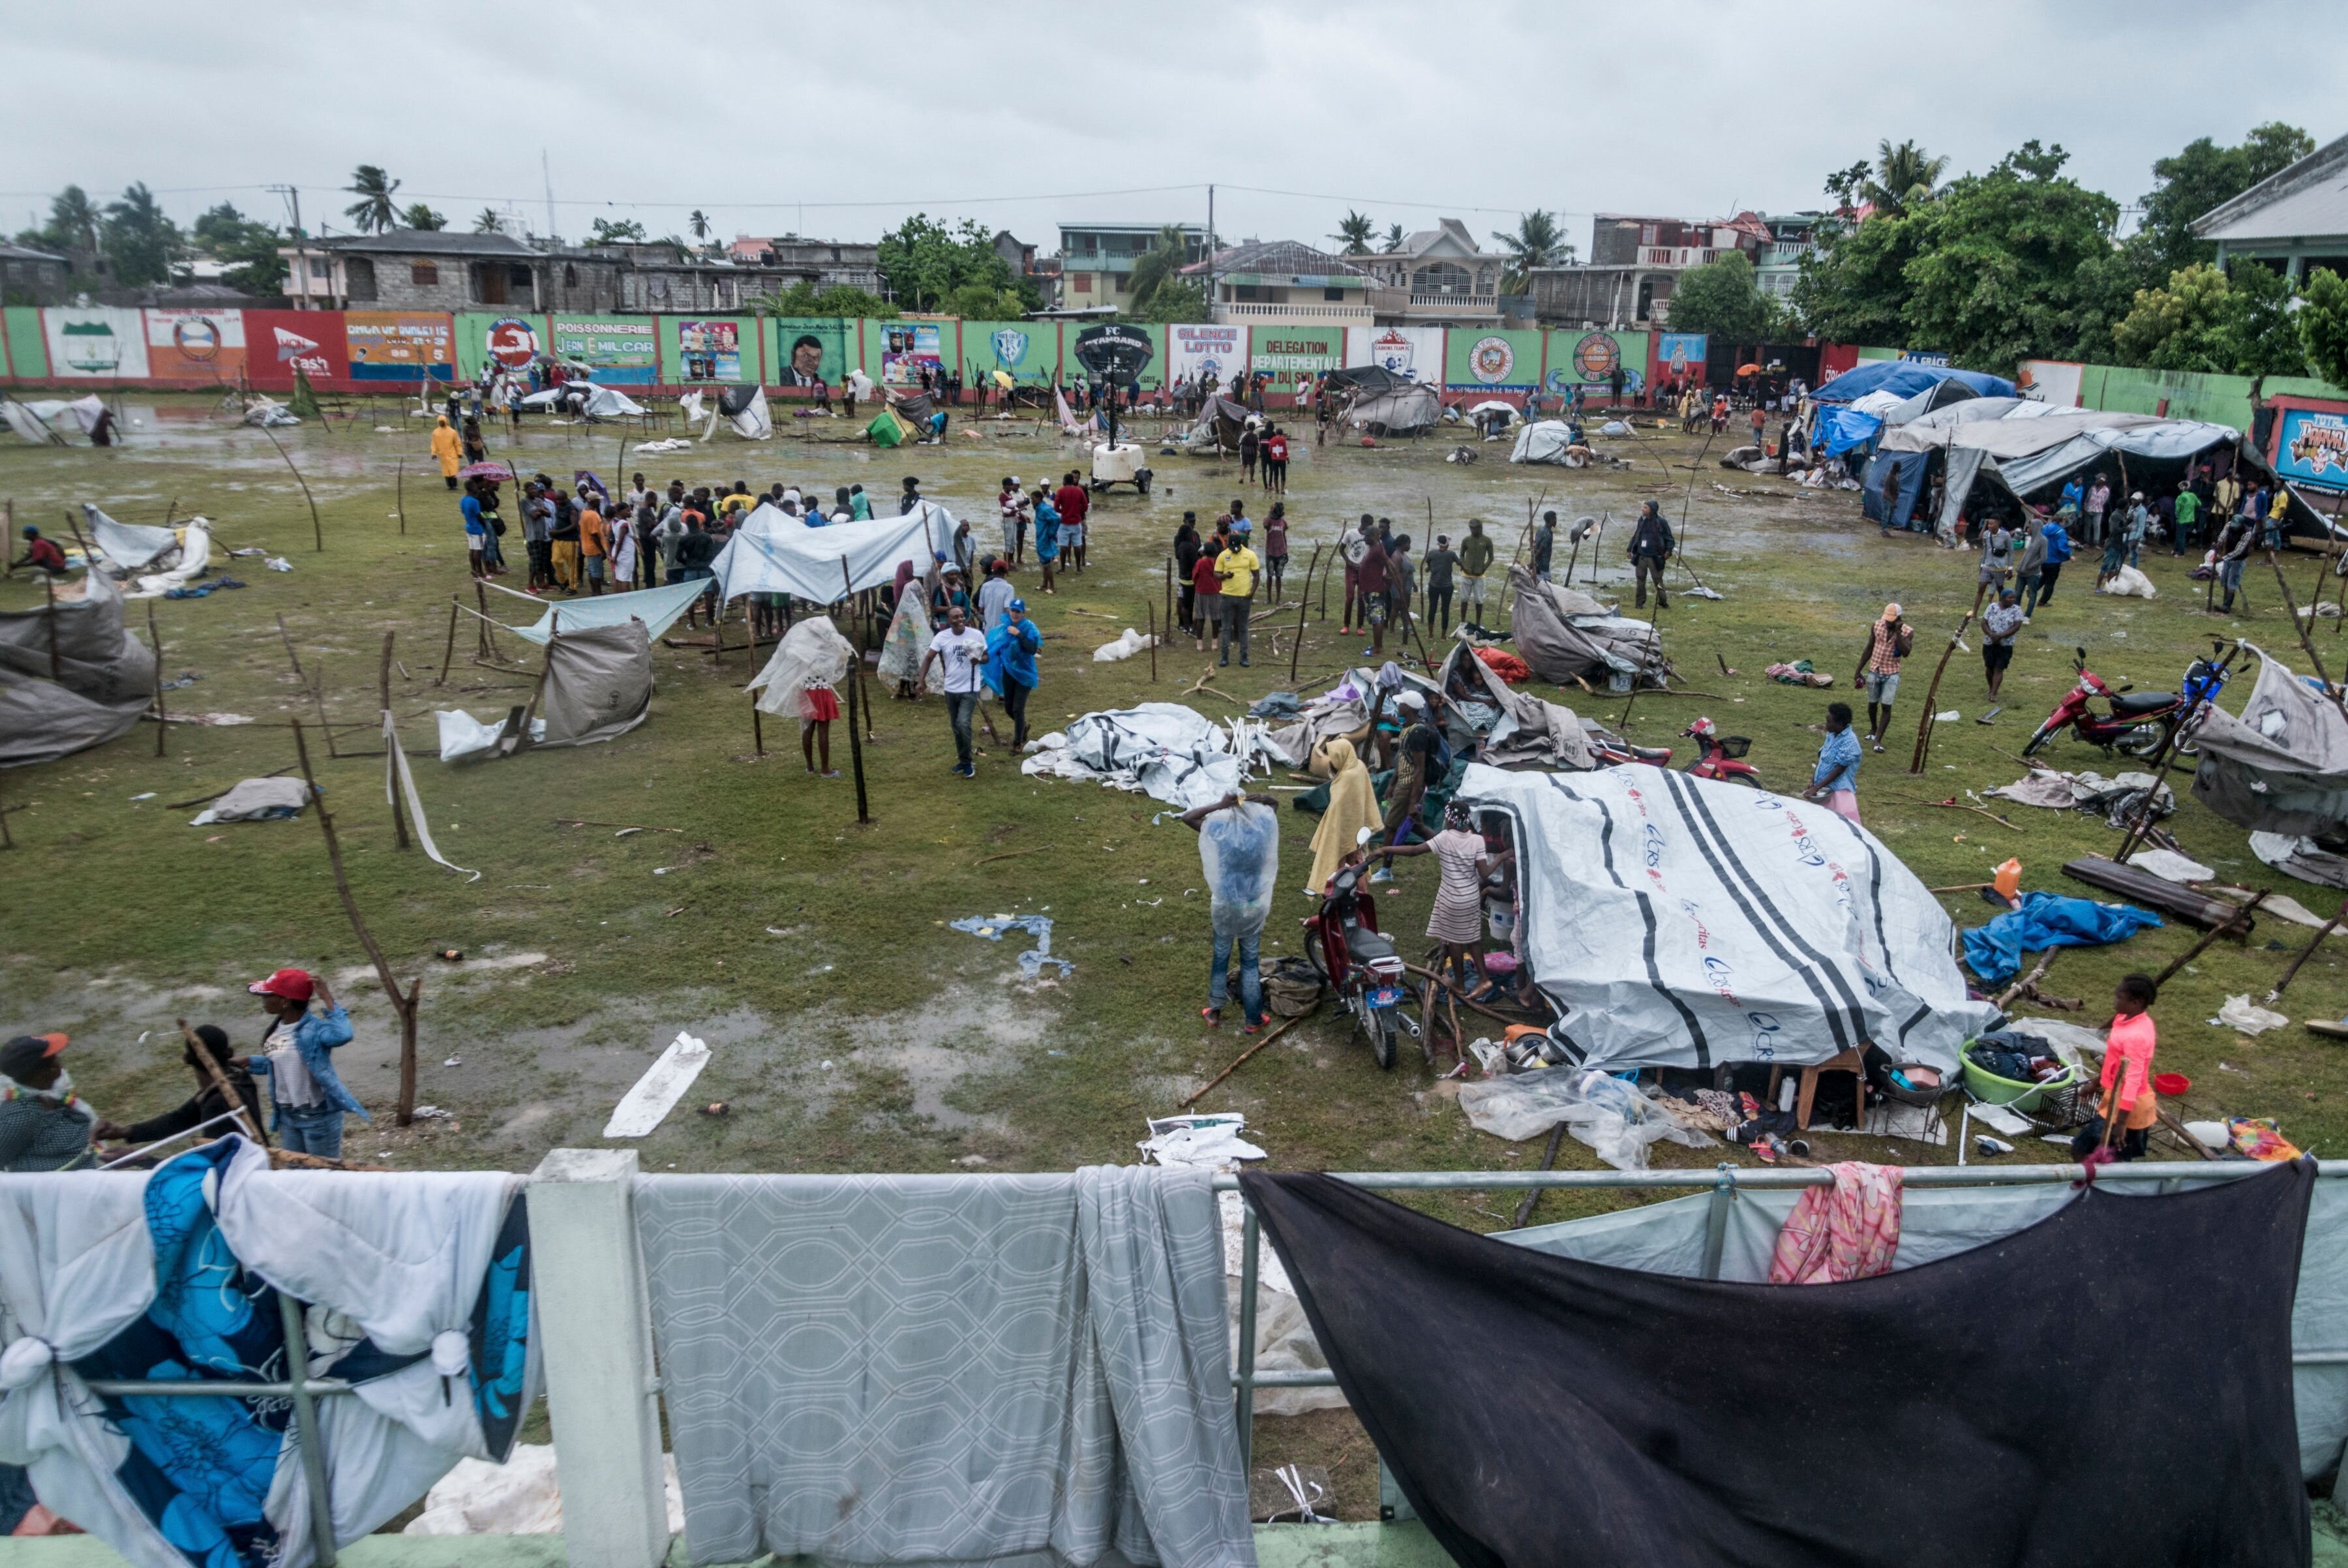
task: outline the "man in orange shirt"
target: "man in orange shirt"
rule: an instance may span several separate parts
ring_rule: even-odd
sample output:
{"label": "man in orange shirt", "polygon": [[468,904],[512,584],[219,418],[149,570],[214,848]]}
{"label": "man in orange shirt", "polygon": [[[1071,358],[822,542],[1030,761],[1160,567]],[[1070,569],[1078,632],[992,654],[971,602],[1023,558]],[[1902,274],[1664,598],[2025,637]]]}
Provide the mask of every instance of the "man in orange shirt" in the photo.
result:
{"label": "man in orange shirt", "polygon": [[602,498],[582,490],[579,521],[580,549],[591,596],[600,596],[604,588],[609,542],[608,527],[598,507]]}
{"label": "man in orange shirt", "polygon": [[2098,1114],[2072,1140],[2075,1157],[2084,1159],[2099,1145],[2110,1146],[2116,1159],[2130,1161],[2146,1154],[2148,1131],[2158,1119],[2157,1098],[2150,1081],[2157,1034],[2147,1009],[2157,1001],[2157,987],[2149,977],[2137,972],[2122,977],[2114,996],[2116,1014],[2109,1027],[2100,1078],[2101,1097]]}

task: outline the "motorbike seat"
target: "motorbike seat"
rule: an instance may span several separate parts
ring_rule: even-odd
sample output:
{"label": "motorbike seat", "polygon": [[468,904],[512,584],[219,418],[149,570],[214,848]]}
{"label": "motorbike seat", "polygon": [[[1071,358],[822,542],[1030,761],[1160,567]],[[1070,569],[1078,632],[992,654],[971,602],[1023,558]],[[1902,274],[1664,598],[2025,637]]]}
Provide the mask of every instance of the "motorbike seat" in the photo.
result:
{"label": "motorbike seat", "polygon": [[1355,963],[1363,965],[1376,959],[1394,957],[1395,952],[1392,943],[1378,932],[1356,925],[1348,928],[1345,934],[1348,956]]}
{"label": "motorbike seat", "polygon": [[1654,748],[1632,745],[1627,748],[1634,761],[1659,765],[1668,761],[1672,755],[1671,748]]}
{"label": "motorbike seat", "polygon": [[2116,695],[2112,700],[2112,711],[2116,716],[2133,715],[2177,705],[2179,700],[2175,694],[2167,692],[2133,692]]}

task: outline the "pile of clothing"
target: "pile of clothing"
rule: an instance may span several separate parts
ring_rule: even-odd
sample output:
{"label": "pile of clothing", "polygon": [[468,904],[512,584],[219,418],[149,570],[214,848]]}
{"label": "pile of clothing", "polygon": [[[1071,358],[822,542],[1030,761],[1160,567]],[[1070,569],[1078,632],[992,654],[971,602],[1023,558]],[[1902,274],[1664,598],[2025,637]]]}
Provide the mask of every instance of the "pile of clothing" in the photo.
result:
{"label": "pile of clothing", "polygon": [[1808,658],[1788,663],[1775,663],[1766,666],[1765,673],[1773,680],[1780,684],[1805,686],[1821,688],[1830,687],[1836,684],[1833,676],[1815,670]]}
{"label": "pile of clothing", "polygon": [[2114,827],[2124,827],[2138,810],[2147,790],[2155,791],[2151,812],[2156,820],[2172,814],[2176,808],[2174,790],[2147,772],[2131,771],[2106,778],[2089,769],[2070,773],[2035,767],[2027,777],[2012,784],[1982,790],[1981,794],[2034,807],[2059,810],[2070,809],[2105,819]]}
{"label": "pile of clothing", "polygon": [[1033,776],[1084,779],[1151,797],[1186,810],[1214,802],[1241,789],[1250,775],[1272,760],[1289,761],[1283,749],[1258,721],[1234,720],[1226,729],[1179,703],[1144,703],[1132,709],[1086,713],[1060,731],[1032,741],[1022,772]]}
{"label": "pile of clothing", "polygon": [[1972,1064],[2007,1082],[2050,1083],[2064,1079],[2072,1070],[2047,1041],[2038,1037],[2009,1029],[1984,1034],[1964,1046],[1964,1055]]}

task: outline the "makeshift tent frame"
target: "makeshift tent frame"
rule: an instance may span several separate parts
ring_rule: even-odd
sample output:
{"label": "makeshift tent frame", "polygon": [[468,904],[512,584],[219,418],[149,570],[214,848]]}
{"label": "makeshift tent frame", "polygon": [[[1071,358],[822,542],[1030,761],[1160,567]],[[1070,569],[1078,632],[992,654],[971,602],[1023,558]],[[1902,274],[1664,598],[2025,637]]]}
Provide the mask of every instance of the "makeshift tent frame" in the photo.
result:
{"label": "makeshift tent frame", "polygon": [[1956,380],[1982,397],[2015,397],[2018,388],[2013,381],[1985,373],[1905,360],[1870,360],[1862,363],[1811,390],[1812,403],[1850,404],[1869,394],[1886,390],[1904,400],[1942,381]]}
{"label": "makeshift tent frame", "polygon": [[1361,392],[1344,411],[1344,424],[1378,437],[1416,435],[1433,427],[1442,417],[1443,406],[1437,387],[1395,377],[1395,385],[1384,390]]}
{"label": "makeshift tent frame", "polygon": [[124,626],[124,594],[105,571],[86,573],[77,595],[59,594],[41,608],[0,614],[0,768],[49,761],[117,738],[136,726],[151,704],[157,675],[153,652]]}
{"label": "makeshift tent frame", "polygon": [[2251,830],[2302,836],[2329,835],[2348,822],[2348,718],[2333,700],[2317,693],[2279,660],[2249,643],[2241,645],[2261,660],[2259,676],[2239,717],[2211,704],[2191,734],[2199,759],[2191,791],[2198,799],[2229,822]]}
{"label": "makeshift tent frame", "polygon": [[848,595],[892,584],[899,564],[911,562],[918,576],[929,574],[941,553],[952,562],[957,520],[944,505],[924,500],[904,515],[812,527],[767,502],[758,505],[712,562],[717,592],[727,602],[749,593],[784,593],[816,603],[830,604]]}
{"label": "makeshift tent frame", "polygon": [[[1743,1169],[1725,1163],[1714,1170],[1333,1172],[1334,1180],[1383,1192],[1467,1191],[1628,1191],[1651,1193],[1710,1189],[1703,1206],[1697,1278],[1722,1280],[1734,1220],[1746,1195],[1833,1187],[1834,1172],[1825,1169]],[[1901,1168],[1901,1187],[1905,1191],[2055,1189],[2092,1181],[2113,1190],[2157,1191],[2160,1184],[2246,1179],[2267,1172],[2268,1165],[2258,1161],[2142,1162],[2106,1164],[2091,1173],[2078,1164],[1985,1167],[1932,1166]],[[2295,1330],[2292,1357],[2304,1470],[2311,1480],[2339,1461],[2348,1425],[2348,1346],[2335,1332],[2319,1343],[2303,1343]],[[1234,1370],[1241,1459],[1250,1459],[1258,1387],[1335,1387],[1335,1375],[1325,1368],[1260,1373],[1256,1367],[1259,1281],[1263,1278],[1260,1218],[1242,1196],[1237,1345]],[[2317,1161],[2318,1206],[2341,1202],[2331,1183],[2348,1179],[2348,1161]],[[1568,1225],[1497,1233],[1503,1239],[1551,1251],[1566,1251],[1554,1240]],[[1216,1174],[1210,1183],[1217,1192],[1243,1191],[1237,1174]],[[1650,1211],[1634,1210],[1601,1218],[1629,1219]],[[2335,1500],[2348,1501],[2348,1480],[2344,1480]],[[1381,1459],[1382,1493],[1392,1491]]]}

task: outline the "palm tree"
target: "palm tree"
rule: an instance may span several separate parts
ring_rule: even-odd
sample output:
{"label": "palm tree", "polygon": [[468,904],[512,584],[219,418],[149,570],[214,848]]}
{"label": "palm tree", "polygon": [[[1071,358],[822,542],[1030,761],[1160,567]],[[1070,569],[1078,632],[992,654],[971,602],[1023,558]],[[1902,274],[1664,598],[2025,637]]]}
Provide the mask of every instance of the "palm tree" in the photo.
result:
{"label": "palm tree", "polygon": [[1153,239],[1149,248],[1137,260],[1129,276],[1128,292],[1133,310],[1144,309],[1165,285],[1174,281],[1188,259],[1188,240],[1179,225],[1166,223]]}
{"label": "palm tree", "polygon": [[472,222],[472,232],[479,234],[498,233],[502,232],[502,223],[499,213],[494,209],[485,207],[477,214]]}
{"label": "palm tree", "polygon": [[1554,215],[1542,209],[1521,214],[1518,228],[1512,234],[1495,231],[1491,236],[1509,253],[1510,261],[1503,280],[1512,292],[1521,290],[1532,269],[1570,261],[1575,247],[1564,240]]}
{"label": "palm tree", "polygon": [[389,178],[380,166],[361,165],[354,172],[354,183],[345,190],[361,199],[345,209],[345,214],[362,232],[386,232],[398,224],[399,213],[392,197],[402,182]]}
{"label": "palm tree", "polygon": [[1370,253],[1375,226],[1372,219],[1365,214],[1350,210],[1340,224],[1339,231],[1330,237],[1341,243],[1343,255],[1365,255]]}
{"label": "palm tree", "polygon": [[428,232],[445,230],[448,224],[446,216],[430,208],[426,202],[418,201],[409,205],[400,214],[400,224],[410,229]]}
{"label": "palm tree", "polygon": [[52,209],[45,237],[60,247],[93,253],[98,249],[99,211],[82,187],[69,184],[52,200]]}
{"label": "palm tree", "polygon": [[1382,243],[1382,253],[1390,254],[1397,253],[1402,249],[1406,237],[1404,227],[1399,222],[1391,223]]}
{"label": "palm tree", "polygon": [[688,218],[688,225],[696,240],[706,242],[712,228],[711,221],[702,210],[695,209]]}
{"label": "palm tree", "polygon": [[1930,156],[1910,139],[1895,146],[1887,139],[1880,140],[1874,176],[1866,185],[1866,194],[1877,206],[1896,213],[1905,213],[1910,206],[1931,199],[1947,166],[1948,158]]}

